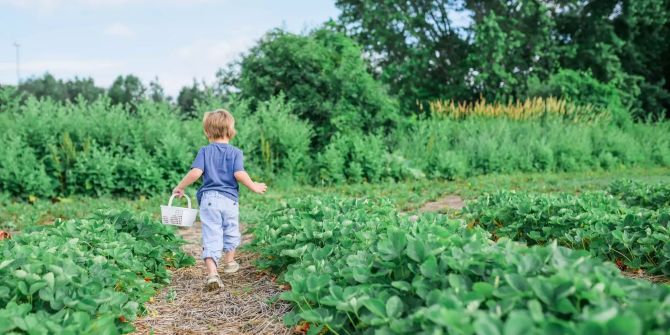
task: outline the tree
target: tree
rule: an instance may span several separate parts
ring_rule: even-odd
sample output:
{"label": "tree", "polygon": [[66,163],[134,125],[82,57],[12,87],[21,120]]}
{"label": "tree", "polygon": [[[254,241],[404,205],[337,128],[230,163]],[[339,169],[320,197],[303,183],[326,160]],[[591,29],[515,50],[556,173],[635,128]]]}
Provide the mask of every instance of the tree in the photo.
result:
{"label": "tree", "polygon": [[375,80],[367,70],[367,65],[361,56],[361,49],[348,37],[328,27],[313,31],[307,36],[296,35],[280,30],[271,31],[241,60],[240,67],[239,87],[242,97],[256,101],[266,101],[282,93],[291,101],[295,112],[304,120],[308,120],[314,127],[316,135],[315,146],[322,147],[334,133],[357,131],[369,132],[380,129],[389,129],[396,120],[397,106],[381,84]]}
{"label": "tree", "polygon": [[89,78],[83,78],[75,77],[74,79],[65,81],[56,78],[49,73],[45,73],[42,77],[38,77],[30,78],[21,83],[18,88],[19,92],[27,93],[38,98],[45,98],[47,97],[59,102],[73,101],[79,97],[87,101],[92,101],[104,94],[104,89],[96,86],[93,79]]}
{"label": "tree", "polygon": [[188,118],[193,118],[198,117],[196,108],[196,101],[203,101],[207,96],[206,87],[201,89],[197,81],[194,80],[192,85],[183,87],[180,91],[177,98],[177,104],[181,111],[184,116]]}
{"label": "tree", "polygon": [[670,106],[670,96],[668,83],[670,79],[670,44],[666,42],[670,36],[670,0],[601,0],[595,1],[557,0],[552,8],[557,25],[557,37],[561,47],[561,67],[589,71],[601,82],[615,84],[624,95],[624,103],[633,109],[634,113],[641,117],[648,115],[660,116],[667,113]]}
{"label": "tree", "polygon": [[519,83],[519,78],[513,73],[514,69],[509,67],[508,57],[512,56],[520,44],[500,28],[498,22],[498,18],[493,11],[481,22],[477,24],[476,29],[474,48],[477,52],[470,55],[468,59],[472,67],[473,90],[478,93],[482,97],[491,101],[504,97],[515,96]]}
{"label": "tree", "polygon": [[452,99],[471,99],[472,94],[465,81],[468,71],[465,61],[471,50],[468,36],[464,27],[456,27],[449,14],[460,10],[461,0],[389,0],[385,1],[371,0],[337,0],[336,5],[341,11],[339,20],[344,30],[363,46],[373,61],[374,68],[379,71],[382,79],[390,86],[391,92],[399,96],[405,109],[414,108],[417,100],[421,102],[441,97]]}
{"label": "tree", "polygon": [[474,93],[478,96],[483,96],[490,100],[521,97],[525,94],[527,78],[533,77],[544,81],[558,69],[558,50],[552,34],[555,29],[554,22],[550,15],[550,11],[543,1],[531,0],[515,0],[511,1],[491,0],[467,0],[464,7],[472,14],[473,24],[469,29],[473,33],[474,39],[472,51],[468,57],[467,65],[474,74]]}
{"label": "tree", "polygon": [[163,88],[160,84],[157,77],[149,83],[148,95],[151,100],[155,102],[165,102],[170,100],[170,97],[166,96],[165,92]]}
{"label": "tree", "polygon": [[[482,95],[488,98],[523,97],[528,84],[526,78],[545,81],[562,69],[569,69],[588,74],[604,85],[613,85],[620,91],[623,105],[640,118],[670,116],[670,23],[670,0],[383,0],[339,0],[335,3],[342,12],[339,21],[344,30],[362,44],[383,79],[408,107],[414,102],[442,98],[465,100],[475,99]],[[450,17],[469,17],[456,27]]]}
{"label": "tree", "polygon": [[133,107],[145,98],[146,89],[139,78],[133,75],[128,75],[126,76],[118,76],[108,91],[108,95],[114,104],[127,104]]}

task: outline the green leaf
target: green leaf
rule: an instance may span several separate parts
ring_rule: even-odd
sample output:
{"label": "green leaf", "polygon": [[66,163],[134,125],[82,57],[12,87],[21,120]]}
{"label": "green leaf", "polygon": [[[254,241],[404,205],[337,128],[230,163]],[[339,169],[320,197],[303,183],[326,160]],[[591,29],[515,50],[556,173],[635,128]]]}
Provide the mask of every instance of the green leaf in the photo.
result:
{"label": "green leaf", "polygon": [[322,325],[313,326],[309,328],[306,335],[318,335],[322,333],[324,329],[325,325],[321,324]]}
{"label": "green leaf", "polygon": [[411,284],[405,281],[393,281],[390,285],[402,291],[406,291],[406,292],[411,290]]}
{"label": "green leaf", "polygon": [[360,283],[366,283],[368,280],[370,275],[370,271],[366,268],[357,267],[353,268],[352,273],[354,280],[355,280]]}
{"label": "green leaf", "polygon": [[472,288],[474,292],[475,292],[479,294],[483,297],[487,298],[491,296],[494,290],[494,286],[489,283],[485,282],[477,282],[475,283],[474,283]]}
{"label": "green leaf", "polygon": [[508,273],[504,275],[504,277],[506,281],[512,288],[518,292],[526,292],[528,289],[528,284],[525,278],[517,274],[513,273]]}
{"label": "green leaf", "polygon": [[386,305],[386,315],[390,318],[399,318],[403,311],[404,307],[404,306],[401,300],[398,296],[393,296],[387,300]]}
{"label": "green leaf", "polygon": [[439,305],[433,305],[426,310],[425,314],[426,318],[431,321],[440,326],[453,328],[457,330],[462,333],[464,329],[470,322],[470,317],[458,311],[450,309],[445,308]]}
{"label": "green leaf", "polygon": [[306,285],[307,283],[307,288],[309,292],[316,292],[322,289],[327,286],[330,280],[329,276],[324,274],[318,275],[314,275],[310,274],[307,278]]}
{"label": "green leaf", "polygon": [[407,254],[409,258],[415,261],[420,263],[424,261],[426,255],[425,250],[425,245],[422,241],[415,239],[409,239],[407,246]]}
{"label": "green leaf", "polygon": [[43,278],[47,284],[48,284],[49,288],[54,289],[55,281],[54,274],[51,272],[49,272],[43,276]]}
{"label": "green leaf", "polygon": [[299,314],[301,318],[309,322],[326,323],[333,319],[328,311],[322,308],[318,308],[304,311]]}
{"label": "green leaf", "polygon": [[28,291],[28,287],[25,281],[19,281],[17,285],[18,290],[24,295],[29,295]]}
{"label": "green leaf", "polygon": [[384,303],[379,299],[375,298],[371,298],[363,302],[363,304],[369,311],[378,316],[382,318],[386,318],[386,307]]}
{"label": "green leaf", "polygon": [[477,335],[501,335],[500,328],[495,320],[490,316],[486,314],[480,314],[474,323],[474,328]]}
{"label": "green leaf", "polygon": [[290,311],[283,316],[283,322],[285,326],[287,326],[291,327],[297,325],[303,318],[295,311]]}
{"label": "green leaf", "polygon": [[48,302],[52,302],[54,298],[53,297],[54,294],[52,289],[47,287],[42,289],[41,289],[38,294],[40,299]]}
{"label": "green leaf", "polygon": [[428,278],[429,278],[433,279],[438,278],[439,274],[437,260],[435,256],[430,256],[421,264],[420,269],[421,274]]}
{"label": "green leaf", "polygon": [[4,286],[0,286],[0,298],[5,298],[9,297],[10,289],[8,287]]}
{"label": "green leaf", "polygon": [[553,305],[553,299],[551,298],[553,293],[553,288],[547,283],[540,279],[536,278],[532,278],[529,282],[530,286],[532,290],[541,301],[550,306]]}
{"label": "green leaf", "polygon": [[638,316],[632,313],[617,316],[611,319],[607,323],[608,333],[612,335],[641,335],[643,331],[643,327],[642,322]]}
{"label": "green leaf", "polygon": [[526,311],[518,310],[516,311],[512,311],[508,317],[505,323],[503,330],[503,335],[525,335],[529,333],[533,328],[533,321]]}
{"label": "green leaf", "polygon": [[8,259],[3,261],[0,263],[0,270],[1,270],[9,265],[13,262],[15,261],[12,259]]}
{"label": "green leaf", "polygon": [[537,300],[535,299],[531,299],[533,300],[529,300],[527,304],[532,318],[535,322],[543,322],[544,320],[544,316],[541,303]]}
{"label": "green leaf", "polygon": [[27,294],[31,295],[33,294],[42,288],[46,287],[48,283],[44,282],[36,282],[31,285],[29,289],[29,293]]}
{"label": "green leaf", "polygon": [[389,239],[384,239],[378,242],[377,246],[377,250],[382,259],[389,261],[398,258],[402,253],[405,247],[406,243],[406,239],[404,235],[396,234],[389,234]]}
{"label": "green leaf", "polygon": [[14,275],[19,279],[25,279],[28,275],[29,274],[25,271],[21,269],[18,269],[14,271]]}

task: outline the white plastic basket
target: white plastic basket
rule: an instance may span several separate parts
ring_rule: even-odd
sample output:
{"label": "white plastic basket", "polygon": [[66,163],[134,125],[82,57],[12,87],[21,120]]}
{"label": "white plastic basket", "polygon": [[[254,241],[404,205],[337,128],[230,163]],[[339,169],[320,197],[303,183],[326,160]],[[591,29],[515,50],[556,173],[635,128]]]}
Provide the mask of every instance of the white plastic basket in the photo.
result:
{"label": "white plastic basket", "polygon": [[196,219],[197,213],[197,209],[191,209],[191,201],[189,197],[185,194],[188,204],[188,208],[178,207],[171,206],[175,195],[173,194],[170,198],[167,206],[161,205],[161,215],[162,223],[168,225],[173,225],[183,227],[191,227]]}

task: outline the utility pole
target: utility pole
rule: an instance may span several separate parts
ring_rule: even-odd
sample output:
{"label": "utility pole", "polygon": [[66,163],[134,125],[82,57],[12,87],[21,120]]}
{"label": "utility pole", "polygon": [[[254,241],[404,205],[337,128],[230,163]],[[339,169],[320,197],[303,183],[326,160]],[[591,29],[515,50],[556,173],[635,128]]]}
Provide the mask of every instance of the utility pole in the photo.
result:
{"label": "utility pole", "polygon": [[14,42],[14,45],[16,49],[16,65],[17,83],[17,87],[19,86],[21,82],[20,71],[20,55],[19,51],[20,49],[20,45],[18,42]]}

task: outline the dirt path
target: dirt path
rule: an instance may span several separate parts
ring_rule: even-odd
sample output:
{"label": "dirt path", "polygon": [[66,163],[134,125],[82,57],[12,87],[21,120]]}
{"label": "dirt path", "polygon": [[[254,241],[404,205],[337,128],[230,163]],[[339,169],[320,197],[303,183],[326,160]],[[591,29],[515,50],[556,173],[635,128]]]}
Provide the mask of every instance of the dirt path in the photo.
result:
{"label": "dirt path", "polygon": [[[290,310],[290,304],[276,300],[281,290],[274,284],[270,275],[260,272],[253,267],[254,254],[241,252],[237,260],[242,267],[236,274],[228,275],[220,272],[224,285],[224,289],[216,292],[203,291],[204,284],[203,263],[199,258],[200,252],[200,222],[190,229],[180,229],[179,233],[188,243],[183,249],[196,258],[198,263],[192,267],[174,270],[171,284],[162,290],[150,303],[146,304],[147,314],[134,322],[138,334],[172,334],[291,334],[291,330],[282,325],[282,316]],[[248,242],[250,236],[245,236],[243,243]]]}
{"label": "dirt path", "polygon": [[434,201],[428,202],[423,205],[418,211],[425,212],[438,212],[446,209],[461,210],[465,205],[464,201],[460,196],[454,195],[448,195]]}

